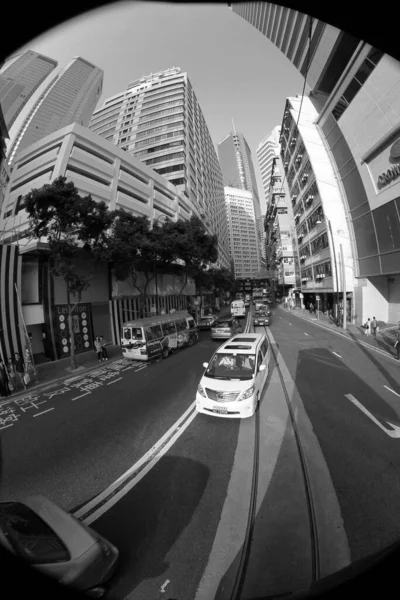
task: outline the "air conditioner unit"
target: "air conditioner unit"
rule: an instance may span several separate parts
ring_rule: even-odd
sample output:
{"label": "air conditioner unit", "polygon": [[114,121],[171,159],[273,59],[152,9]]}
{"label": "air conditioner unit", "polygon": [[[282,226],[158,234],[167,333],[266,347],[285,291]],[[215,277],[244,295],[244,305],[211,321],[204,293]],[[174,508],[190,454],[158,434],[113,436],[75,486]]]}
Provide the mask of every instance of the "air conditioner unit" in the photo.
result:
{"label": "air conditioner unit", "polygon": [[308,173],[305,173],[302,177],[302,182],[308,181],[307,180],[309,176]]}
{"label": "air conditioner unit", "polygon": [[301,161],[303,156],[304,155],[300,154],[296,157],[296,163],[302,162]]}

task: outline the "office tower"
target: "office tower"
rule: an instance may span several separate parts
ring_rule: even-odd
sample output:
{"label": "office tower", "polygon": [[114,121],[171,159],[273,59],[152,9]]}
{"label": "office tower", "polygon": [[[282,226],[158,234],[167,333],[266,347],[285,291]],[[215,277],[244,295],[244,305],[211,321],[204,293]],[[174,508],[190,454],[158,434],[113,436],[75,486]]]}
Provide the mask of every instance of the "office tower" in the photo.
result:
{"label": "office tower", "polygon": [[84,126],[88,126],[92,115],[102,91],[103,71],[81,57],[74,57],[70,62],[59,74],[54,77],[35,103],[19,129],[11,145],[8,157],[11,164],[15,158],[17,153],[50,134],[68,125],[76,122]]}
{"label": "office tower", "polygon": [[229,133],[225,138],[218,143],[218,155],[223,177],[224,185],[227,186],[251,191],[253,195],[255,213],[257,217],[261,214],[258,190],[253,162],[251,152],[247,142],[242,133],[239,133],[235,131]]}
{"label": "office tower", "polygon": [[33,94],[47,77],[58,65],[57,61],[33,51],[27,50],[21,54],[7,60],[3,65],[0,72],[0,102],[7,128],[10,129],[21,111]]}
{"label": "office tower", "polygon": [[261,205],[261,211],[262,215],[265,215],[267,206],[266,206],[269,193],[272,168],[272,165],[275,158],[279,154],[280,148],[279,143],[280,131],[280,127],[276,126],[269,135],[264,138],[260,143],[256,151],[263,187],[263,197],[260,203]]}
{"label": "office tower", "polygon": [[[319,110],[324,105],[325,100],[358,52],[361,44],[360,40],[330,25],[297,11],[278,5],[266,2],[243,2],[231,4],[232,10],[256,28],[272,42],[292,63],[303,76],[307,73],[307,84],[314,94],[315,102],[319,104]],[[311,32],[311,43],[308,41]]]}
{"label": "office tower", "polygon": [[226,186],[224,189],[228,219],[231,257],[234,264],[234,272],[236,278],[245,278],[257,276],[261,268],[259,241],[257,233],[257,229],[253,195],[251,191]]}
{"label": "office tower", "polygon": [[186,195],[197,208],[210,232],[218,236],[219,263],[229,269],[229,239],[222,176],[217,156],[204,117],[187,73],[182,73],[180,68],[173,68],[143,77],[130,83],[124,91],[105,100],[103,107],[94,113],[90,125],[91,130],[132,155],[164,177]]}

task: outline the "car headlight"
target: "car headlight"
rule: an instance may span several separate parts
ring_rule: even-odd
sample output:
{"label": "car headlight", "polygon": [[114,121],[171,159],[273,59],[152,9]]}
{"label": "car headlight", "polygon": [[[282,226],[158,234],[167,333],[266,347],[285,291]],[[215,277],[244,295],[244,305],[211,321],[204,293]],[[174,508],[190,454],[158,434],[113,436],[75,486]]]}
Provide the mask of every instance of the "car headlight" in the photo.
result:
{"label": "car headlight", "polygon": [[207,398],[206,394],[201,384],[199,384],[197,390],[197,391],[202,397]]}
{"label": "car headlight", "polygon": [[252,386],[245,390],[240,397],[240,400],[248,399],[249,398],[253,395],[255,390],[255,386],[253,384]]}

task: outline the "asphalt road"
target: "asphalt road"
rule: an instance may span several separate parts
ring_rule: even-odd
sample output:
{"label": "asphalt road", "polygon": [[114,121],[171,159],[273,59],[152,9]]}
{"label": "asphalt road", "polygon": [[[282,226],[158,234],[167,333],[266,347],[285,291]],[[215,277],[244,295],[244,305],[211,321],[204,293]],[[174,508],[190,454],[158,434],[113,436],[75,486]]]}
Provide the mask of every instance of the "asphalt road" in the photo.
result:
{"label": "asphalt road", "polygon": [[143,456],[176,421],[194,401],[197,385],[203,370],[202,363],[210,358],[218,343],[210,339],[209,332],[202,332],[198,343],[154,364],[132,364],[128,371],[124,360],[117,364],[100,363],[98,371],[52,390],[1,406],[1,433],[3,461],[3,473],[0,490],[0,501],[20,498],[33,493],[45,494],[66,509],[71,510],[101,492]]}
{"label": "asphalt road", "polygon": [[[271,329],[284,360],[296,384],[319,441],[333,481],[340,506],[353,561],[363,558],[400,539],[400,521],[399,517],[400,495],[400,437],[392,437],[387,433],[394,430],[389,424],[400,426],[400,366],[397,362],[281,309],[276,309]],[[348,398],[350,393],[377,421],[384,429]]]}

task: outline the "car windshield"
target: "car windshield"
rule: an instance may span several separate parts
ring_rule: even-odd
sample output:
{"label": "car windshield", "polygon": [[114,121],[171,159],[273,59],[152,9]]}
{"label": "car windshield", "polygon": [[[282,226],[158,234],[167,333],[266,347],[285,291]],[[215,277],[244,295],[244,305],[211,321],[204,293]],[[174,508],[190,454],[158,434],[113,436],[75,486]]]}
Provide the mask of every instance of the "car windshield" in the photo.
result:
{"label": "car windshield", "polygon": [[205,376],[212,378],[225,379],[239,379],[243,380],[252,378],[254,372],[255,360],[255,355],[236,353],[218,353],[214,355],[206,370]]}
{"label": "car windshield", "polygon": [[143,339],[142,328],[129,327],[125,327],[123,330],[123,336],[124,340],[128,341],[131,340],[141,340]]}
{"label": "car windshield", "polygon": [[70,560],[70,555],[67,549],[61,540],[49,526],[28,507],[18,502],[0,503],[0,528],[12,546],[16,554],[34,564],[40,564],[64,562]]}

